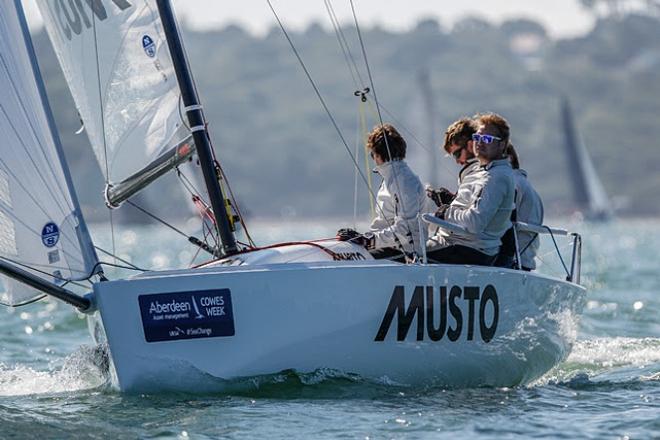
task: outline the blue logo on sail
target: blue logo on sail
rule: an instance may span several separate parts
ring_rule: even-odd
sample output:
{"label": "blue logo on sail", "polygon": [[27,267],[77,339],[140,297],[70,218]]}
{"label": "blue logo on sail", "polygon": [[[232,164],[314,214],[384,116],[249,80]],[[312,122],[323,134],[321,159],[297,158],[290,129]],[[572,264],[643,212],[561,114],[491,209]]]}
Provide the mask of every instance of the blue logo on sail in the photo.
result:
{"label": "blue logo on sail", "polygon": [[152,58],[156,56],[156,46],[153,40],[150,36],[146,35],[145,34],[142,38],[142,45],[145,52],[148,56]]}
{"label": "blue logo on sail", "polygon": [[53,247],[57,244],[59,240],[60,232],[58,226],[52,222],[48,222],[42,229],[41,236],[43,245],[50,248]]}

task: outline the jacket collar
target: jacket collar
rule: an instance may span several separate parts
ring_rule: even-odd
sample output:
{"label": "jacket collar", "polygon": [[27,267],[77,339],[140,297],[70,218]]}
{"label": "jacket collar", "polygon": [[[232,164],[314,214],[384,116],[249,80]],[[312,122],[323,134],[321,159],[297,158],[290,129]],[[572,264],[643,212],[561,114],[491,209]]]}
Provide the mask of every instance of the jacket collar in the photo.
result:
{"label": "jacket collar", "polygon": [[459,172],[459,175],[463,173],[465,170],[472,166],[477,162],[478,162],[478,159],[476,157],[468,160],[462,167]]}
{"label": "jacket collar", "polygon": [[482,166],[482,169],[489,170],[492,168],[496,167],[509,166],[510,168],[510,164],[507,158],[503,158],[503,159],[494,160],[484,166]]}
{"label": "jacket collar", "polygon": [[374,172],[381,175],[386,180],[392,173],[394,168],[401,168],[402,164],[403,164],[403,160],[399,159],[394,159],[391,161],[385,162],[382,164],[377,166],[373,169],[373,173]]}

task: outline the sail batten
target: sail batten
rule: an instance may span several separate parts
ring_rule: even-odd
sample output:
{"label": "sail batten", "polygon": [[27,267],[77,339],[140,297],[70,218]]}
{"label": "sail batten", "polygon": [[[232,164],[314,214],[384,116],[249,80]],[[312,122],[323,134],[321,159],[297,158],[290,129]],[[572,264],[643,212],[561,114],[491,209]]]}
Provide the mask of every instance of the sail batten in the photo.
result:
{"label": "sail batten", "polygon": [[4,268],[0,277],[0,303],[15,306],[31,302],[43,296],[42,286],[55,286],[69,281],[87,279],[97,270],[98,259],[82,216],[57,134],[25,20],[20,0],[4,2],[0,11],[0,260]]}

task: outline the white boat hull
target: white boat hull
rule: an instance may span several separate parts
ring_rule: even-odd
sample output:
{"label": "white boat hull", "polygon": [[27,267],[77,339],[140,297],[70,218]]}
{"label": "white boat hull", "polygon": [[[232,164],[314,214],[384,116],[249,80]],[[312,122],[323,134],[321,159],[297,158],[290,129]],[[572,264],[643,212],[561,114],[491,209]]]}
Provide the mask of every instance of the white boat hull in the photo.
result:
{"label": "white boat hull", "polygon": [[[221,381],[274,373],[289,369],[304,373],[326,368],[356,374],[368,379],[410,385],[432,385],[453,387],[508,386],[530,383],[567,357],[575,336],[576,319],[584,304],[585,290],[581,286],[530,273],[485,267],[440,265],[405,265],[374,260],[278,264],[212,268],[144,274],[134,279],[97,283],[94,294],[106,333],[118,388],[125,391],[199,390],[203,378]],[[194,299],[194,308],[184,305]]]}

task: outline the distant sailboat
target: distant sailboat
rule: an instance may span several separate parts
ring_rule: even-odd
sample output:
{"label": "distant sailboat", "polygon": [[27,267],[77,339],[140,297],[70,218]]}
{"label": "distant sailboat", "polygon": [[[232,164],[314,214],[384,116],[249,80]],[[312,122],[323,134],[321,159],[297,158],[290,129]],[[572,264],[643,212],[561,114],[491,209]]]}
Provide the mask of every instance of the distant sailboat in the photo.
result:
{"label": "distant sailboat", "polygon": [[564,97],[561,104],[561,124],[563,128],[567,162],[568,168],[572,183],[575,204],[579,212],[589,221],[606,221],[611,219],[613,215],[611,205],[585,146],[578,133],[568,99]]}

